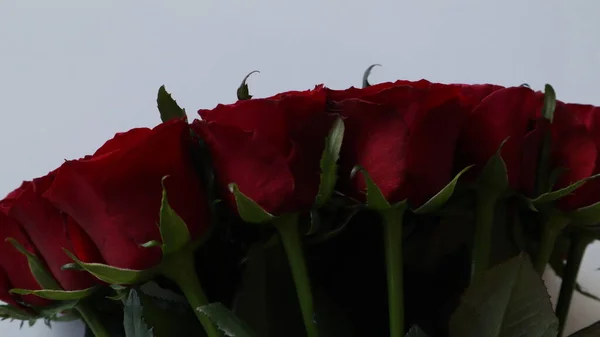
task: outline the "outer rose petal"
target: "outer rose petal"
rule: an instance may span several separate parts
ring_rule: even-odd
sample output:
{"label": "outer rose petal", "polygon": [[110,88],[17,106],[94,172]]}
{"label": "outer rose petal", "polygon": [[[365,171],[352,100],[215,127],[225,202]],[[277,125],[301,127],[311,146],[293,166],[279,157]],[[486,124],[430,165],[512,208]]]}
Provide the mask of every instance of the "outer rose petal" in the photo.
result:
{"label": "outer rose petal", "polygon": [[118,267],[134,269],[146,269],[156,265],[161,259],[160,248],[144,248],[139,245],[151,240],[160,240],[160,234],[157,226],[161,199],[161,179],[165,176],[169,176],[165,183],[171,206],[181,216],[188,226],[193,238],[197,238],[203,234],[208,226],[208,206],[198,178],[191,161],[192,144],[187,123],[179,119],[158,125],[145,140],[131,144],[124,144],[120,149],[82,160],[67,162],[60,167],[53,183],[44,195],[60,209],[70,215],[89,235],[100,251],[106,263]]}
{"label": "outer rose petal", "polygon": [[464,120],[468,111],[462,107],[458,98],[454,98],[445,102],[438,106],[424,111],[417,118],[411,128],[406,158],[407,158],[408,180],[412,186],[410,194],[411,202],[420,206],[441,190],[451,179],[457,141]]}
{"label": "outer rose petal", "polygon": [[502,156],[506,164],[511,186],[518,188],[521,160],[522,141],[528,132],[528,125],[539,113],[543,97],[537,95],[530,89],[523,87],[513,87],[495,91],[481,101],[466,121],[460,138],[459,155],[461,166],[465,166],[473,164],[477,165],[476,172],[481,169],[498,149],[503,140],[509,138],[502,151]]}
{"label": "outer rose petal", "polygon": [[390,88],[401,87],[411,87],[421,89],[425,89],[430,87],[432,83],[423,79],[422,80],[416,81],[399,80],[395,82],[388,82],[380,83],[364,88],[358,88],[352,87],[342,90],[327,89],[327,97],[329,101],[340,101],[348,99],[363,99],[368,100],[366,97]]}
{"label": "outer rose petal", "polygon": [[340,181],[353,196],[358,197],[364,200],[364,193],[366,186],[362,177],[358,174],[352,181],[353,188],[349,187],[347,180],[350,176],[350,172],[355,165],[360,165],[367,171],[388,201],[392,202],[401,201],[408,197],[408,192],[406,182],[406,155],[408,140],[408,126],[402,117],[391,107],[356,99],[350,99],[339,102],[336,107],[345,118],[346,131],[340,157]]}
{"label": "outer rose petal", "polygon": [[[47,189],[53,180],[53,172],[49,175],[35,180],[31,183],[27,183],[26,188],[12,204],[9,215],[19,222],[45,260],[55,278],[65,290],[73,290],[82,289],[92,286],[95,282],[93,277],[87,273],[69,270],[61,270],[62,266],[73,261],[64,253],[63,248],[74,251],[68,236],[64,216],[50,203],[40,195]],[[85,250],[92,251],[97,251],[95,246],[88,237]],[[80,257],[81,252],[74,252]]]}
{"label": "outer rose petal", "polygon": [[294,178],[286,160],[267,140],[260,138],[259,133],[248,132],[235,128],[204,121],[195,120],[192,125],[193,130],[199,134],[209,147],[211,154],[211,158],[215,167],[220,184],[224,190],[223,194],[227,196],[232,208],[237,209],[233,195],[227,190],[229,183],[236,183],[239,187],[241,192],[254,201],[267,211],[273,214],[279,214],[286,211],[293,211],[295,206],[294,194],[295,186]]}
{"label": "outer rose petal", "polygon": [[199,110],[198,112],[204,120],[246,131],[254,131],[260,134],[260,137],[266,140],[282,154],[287,154],[291,149],[289,134],[296,130],[303,128],[305,122],[311,120],[315,115],[324,113],[326,105],[326,94],[321,85],[314,90],[299,92],[292,92],[282,93],[270,98],[245,100],[228,105],[218,105],[214,110]]}
{"label": "outer rose petal", "polygon": [[0,267],[0,300],[13,306],[19,308],[23,308],[14,298],[21,298],[17,295],[14,295],[8,292],[14,288],[11,284],[9,279],[5,271]]}
{"label": "outer rose petal", "polygon": [[[35,290],[39,290],[40,287],[31,273],[28,262],[26,257],[14,248],[11,243],[5,241],[6,238],[12,238],[19,242],[30,252],[37,255],[27,236],[21,229],[17,221],[0,212],[0,268],[5,271],[12,287]],[[24,302],[38,306],[44,306],[52,302],[33,295],[20,296]]]}

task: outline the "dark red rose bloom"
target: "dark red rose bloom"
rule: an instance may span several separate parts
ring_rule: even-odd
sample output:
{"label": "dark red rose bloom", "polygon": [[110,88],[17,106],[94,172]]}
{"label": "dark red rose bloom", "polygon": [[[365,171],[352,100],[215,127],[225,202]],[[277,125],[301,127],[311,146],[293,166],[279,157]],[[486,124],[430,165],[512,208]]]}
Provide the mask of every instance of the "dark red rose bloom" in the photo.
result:
{"label": "dark red rose bloom", "polygon": [[244,194],[272,214],[278,214],[308,209],[313,204],[318,191],[320,179],[320,160],[325,143],[325,139],[335,117],[326,113],[326,93],[321,85],[312,90],[300,92],[286,92],[270,98],[239,101],[230,105],[218,105],[214,110],[200,110],[199,113],[203,120],[197,120],[192,124],[193,129],[208,145],[217,174],[218,179],[230,203],[235,207],[235,201],[230,192],[225,190],[230,183],[236,183]]}
{"label": "dark red rose bloom", "polygon": [[365,168],[389,202],[397,202],[407,199],[414,205],[421,205],[438,192],[452,179],[456,142],[465,117],[475,103],[473,99],[494,90],[495,86],[480,86],[466,90],[466,86],[433,84],[424,80],[409,86],[404,80],[392,85],[385,84],[369,87],[360,92],[352,88],[345,92],[332,91],[328,94],[331,100],[341,99],[331,108],[345,117],[346,131],[340,161],[341,166],[340,177],[342,185],[351,185],[345,189],[362,194],[366,187],[362,177],[356,177],[351,181],[346,181],[353,166],[359,165]]}
{"label": "dark red rose bloom", "polygon": [[40,287],[31,272],[26,256],[19,252],[10,242],[4,241],[8,238],[12,238],[19,242],[29,252],[35,255],[39,255],[27,236],[20,227],[17,221],[5,214],[4,210],[9,209],[11,202],[14,200],[10,194],[6,199],[0,201],[0,242],[0,300],[13,305],[20,306],[16,301],[21,301],[28,304],[41,307],[49,304],[51,302],[34,295],[28,295],[22,296],[10,294],[9,290],[15,288],[34,290],[39,290]]}
{"label": "dark red rose bloom", "polygon": [[[476,165],[472,175],[476,176],[499,148],[503,140],[508,139],[502,149],[501,154],[507,168],[510,186],[515,189],[520,189],[523,184],[529,186],[527,190],[533,189],[533,184],[535,180],[535,170],[542,134],[535,131],[535,121],[541,117],[541,111],[543,104],[543,96],[525,87],[512,87],[498,90],[485,97],[469,116],[464,125],[459,142],[458,161],[461,165]],[[523,172],[529,173],[525,176]]]}
{"label": "dark red rose bloom", "polygon": [[[158,225],[161,200],[161,179],[168,175],[165,183],[170,205],[187,224],[193,238],[199,238],[209,227],[209,209],[200,180],[195,171],[192,161],[193,144],[187,123],[182,120],[173,120],[151,129],[140,128],[116,135],[93,155],[80,160],[68,161],[58,169],[54,180],[43,196],[72,218],[66,223],[73,228],[80,226],[96,245],[105,263],[113,266],[140,270],[152,267],[159,263],[162,255],[159,247],[145,248],[139,246],[151,240],[161,240]],[[84,242],[71,239],[76,255],[86,254]]]}
{"label": "dark red rose bloom", "polygon": [[[551,154],[552,160],[551,167],[564,169],[554,188],[558,189],[595,174],[600,173],[600,157],[598,153],[600,146],[600,108],[589,105],[571,104],[565,104],[557,101],[554,122],[551,127],[552,131],[552,139]],[[600,180],[594,178],[569,195],[560,200],[559,205],[563,210],[570,210],[591,205],[600,201]]]}
{"label": "dark red rose bloom", "polygon": [[[14,199],[8,215],[18,221],[44,259],[54,277],[64,290],[76,290],[90,287],[95,283],[95,279],[89,274],[71,270],[61,270],[61,266],[74,261],[63,252],[64,247],[72,252],[78,252],[79,258],[85,261],[99,261],[99,253],[95,245],[80,228],[72,228],[79,225],[70,220],[70,227],[67,221],[68,216],[62,213],[47,200],[42,198],[42,194],[49,188],[54,179],[55,172],[51,172],[49,175],[35,179],[31,182],[26,182],[21,186],[19,195]],[[84,242],[75,249],[72,242]]]}

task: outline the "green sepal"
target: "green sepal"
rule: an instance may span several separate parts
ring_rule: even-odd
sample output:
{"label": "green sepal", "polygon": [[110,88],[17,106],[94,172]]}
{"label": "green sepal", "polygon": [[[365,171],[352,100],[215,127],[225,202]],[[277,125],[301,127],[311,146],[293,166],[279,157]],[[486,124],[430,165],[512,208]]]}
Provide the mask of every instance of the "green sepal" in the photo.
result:
{"label": "green sepal", "polygon": [[147,242],[140,245],[141,247],[145,248],[162,247],[162,243],[156,240],[151,240]]}
{"label": "green sepal", "polygon": [[316,209],[322,207],[331,197],[334,191],[335,185],[337,181],[337,163],[343,140],[345,128],[342,119],[338,117],[334,122],[332,127],[325,141],[325,145],[320,162],[321,175],[319,188],[315,202]]}
{"label": "green sepal", "polygon": [[253,96],[249,94],[249,88],[246,82],[251,75],[255,73],[260,73],[260,71],[256,70],[254,70],[246,75],[237,90],[237,96],[238,100],[248,100],[252,98]]}
{"label": "green sepal", "polygon": [[134,284],[151,279],[156,273],[156,268],[152,268],[145,270],[136,270],[120,268],[98,263],[86,263],[80,260],[68,250],[64,249],[65,253],[70,257],[85,270],[100,280],[110,284]]}
{"label": "green sepal", "polygon": [[42,262],[33,254],[28,251],[17,241],[13,238],[7,238],[6,241],[10,243],[21,253],[26,256],[29,266],[31,272],[35,279],[42,289],[60,290],[61,288],[57,281],[56,281],[52,275],[46,268],[43,262]]}
{"label": "green sepal", "polygon": [[460,177],[473,166],[468,166],[461,171],[441,190],[424,204],[413,211],[414,213],[419,214],[431,213],[443,207],[453,194],[457,184]]}
{"label": "green sepal", "polygon": [[15,289],[11,289],[10,293],[21,295],[34,295],[43,298],[51,300],[57,300],[61,301],[66,300],[77,300],[91,296],[95,291],[99,289],[99,286],[94,286],[86,289],[72,291],[58,290],[37,290]]}
{"label": "green sepal", "polygon": [[206,316],[216,325],[218,329],[224,332],[226,336],[237,337],[256,337],[256,335],[248,325],[239,318],[230,310],[220,303],[212,303],[195,309]]}
{"label": "green sepal", "polygon": [[230,190],[232,194],[233,192],[240,217],[245,221],[251,223],[263,223],[272,221],[275,217],[263,209],[263,208],[240,191],[238,185],[234,183],[228,185]]}
{"label": "green sepal", "polygon": [[368,82],[368,78],[373,68],[377,66],[381,66],[381,64],[372,64],[366,69],[363,75],[362,82],[362,88],[365,88],[370,86],[372,85]]}
{"label": "green sepal", "polygon": [[374,210],[385,210],[393,207],[386,199],[379,188],[372,179],[367,171],[362,167],[357,165],[353,169],[350,176],[354,177],[358,171],[362,174],[367,188],[366,193],[367,207]]}
{"label": "green sepal", "polygon": [[164,85],[159,88],[157,98],[157,105],[160,115],[162,121],[166,122],[173,119],[177,119],[181,118],[186,117],[185,109],[181,108],[177,103],[172,97],[170,93],[167,92]]}
{"label": "green sepal", "polygon": [[600,214],[600,202],[596,203],[588,206],[582,207],[574,211],[569,213],[570,218],[572,219],[572,223],[577,226],[594,226],[599,224]]}
{"label": "green sepal", "polygon": [[596,174],[596,175],[580,180],[570,185],[555,191],[548,192],[541,195],[529,201],[534,205],[538,205],[555,201],[564,197],[570,194],[590,180],[595,178],[600,177],[600,174]]}
{"label": "green sepal", "polygon": [[165,186],[164,182],[167,177],[163,177],[162,182],[162,199],[160,211],[160,232],[162,240],[162,248],[164,256],[181,250],[191,241],[191,236],[186,224],[183,220],[169,205]]}
{"label": "green sepal", "polygon": [[544,103],[542,112],[542,116],[548,120],[552,123],[553,122],[554,114],[556,106],[556,94],[553,88],[550,84],[546,84],[544,94]]}
{"label": "green sepal", "polygon": [[495,154],[488,160],[477,180],[477,185],[481,187],[482,189],[495,194],[500,195],[505,192],[508,187],[509,182],[506,165],[501,155],[501,150],[509,138],[503,140]]}
{"label": "green sepal", "polygon": [[84,270],[81,266],[76,263],[72,262],[73,263],[68,263],[62,266],[61,269],[62,271],[69,270],[82,271]]}

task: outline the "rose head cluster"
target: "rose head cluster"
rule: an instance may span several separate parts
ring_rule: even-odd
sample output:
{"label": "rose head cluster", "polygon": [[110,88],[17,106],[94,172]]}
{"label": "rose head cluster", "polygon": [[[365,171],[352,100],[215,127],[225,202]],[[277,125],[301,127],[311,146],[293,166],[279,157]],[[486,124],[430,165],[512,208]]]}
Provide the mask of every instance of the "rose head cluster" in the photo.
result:
{"label": "rose head cluster", "polygon": [[[199,112],[199,118],[190,122],[184,117],[167,120],[153,128],[138,128],[117,134],[91,155],[67,161],[45,176],[26,181],[0,201],[0,300],[26,312],[34,312],[54,302],[31,294],[20,294],[10,289],[38,290],[47,288],[33,270],[32,260],[51,276],[55,289],[73,291],[109,284],[84,271],[63,267],[74,262],[105,265],[124,270],[144,271],[157,267],[164,261],[166,248],[146,243],[162,241],[161,224],[163,187],[173,212],[185,223],[192,241],[200,241],[208,232],[215,220],[206,183],[200,171],[200,150],[208,150],[217,196],[235,214],[261,211],[274,218],[311,212],[320,206],[318,200],[326,194],[328,160],[332,161],[334,175],[331,191],[358,204],[371,203],[375,189],[391,206],[406,202],[408,210],[415,210],[431,201],[468,167],[458,182],[467,186],[479,185],[492,158],[499,154],[509,192],[530,200],[564,188],[600,173],[600,108],[549,100],[547,95],[524,86],[508,87],[489,85],[442,84],[423,81],[400,81],[335,91],[320,85],[311,90],[286,92],[268,98],[246,99]],[[600,180],[591,180],[556,199],[556,208],[566,213],[600,202]],[[343,135],[336,139],[332,133],[339,121]],[[358,167],[365,175],[355,174]]]}

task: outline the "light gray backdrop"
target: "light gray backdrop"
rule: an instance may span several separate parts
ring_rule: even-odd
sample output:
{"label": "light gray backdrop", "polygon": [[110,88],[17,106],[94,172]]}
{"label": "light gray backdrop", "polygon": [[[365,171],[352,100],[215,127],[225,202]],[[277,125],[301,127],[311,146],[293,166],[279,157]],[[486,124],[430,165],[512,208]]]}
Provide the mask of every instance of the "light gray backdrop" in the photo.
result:
{"label": "light gray backdrop", "polygon": [[[600,24],[597,18],[600,8],[599,0],[407,1],[306,0],[302,1],[270,0],[223,1],[91,0],[0,0],[0,194],[6,194],[23,180],[43,175],[63,162],[92,152],[115,133],[139,126],[152,126],[160,122],[155,106],[155,93],[163,83],[192,117],[197,109],[235,101],[235,91],[243,76],[254,69],[261,70],[250,81],[251,93],[259,97],[290,89],[309,89],[320,82],[336,89],[359,84],[363,70],[372,63],[381,63],[384,67],[374,69],[371,82],[426,78],[434,81],[517,85],[526,82],[538,90],[547,82],[554,86],[560,99],[575,102],[600,104]],[[80,324],[58,324],[50,333],[41,324],[19,331],[16,324],[1,322],[2,336],[83,336]],[[576,295],[568,331],[600,319],[600,305]],[[600,263],[600,246],[594,246],[586,257],[581,275],[583,284],[600,295],[600,272],[593,271]],[[548,283],[555,290],[555,281]]]}

